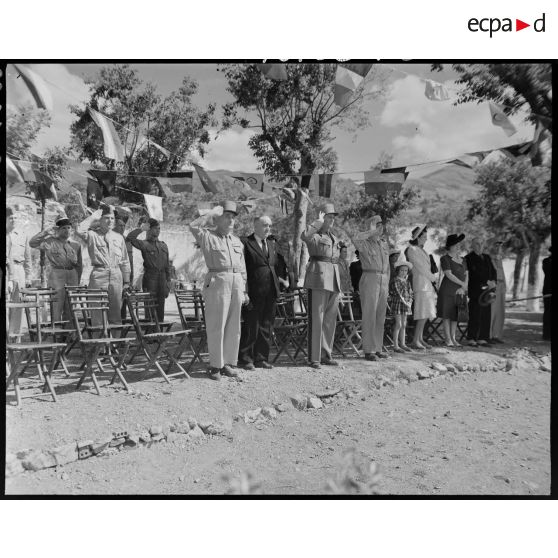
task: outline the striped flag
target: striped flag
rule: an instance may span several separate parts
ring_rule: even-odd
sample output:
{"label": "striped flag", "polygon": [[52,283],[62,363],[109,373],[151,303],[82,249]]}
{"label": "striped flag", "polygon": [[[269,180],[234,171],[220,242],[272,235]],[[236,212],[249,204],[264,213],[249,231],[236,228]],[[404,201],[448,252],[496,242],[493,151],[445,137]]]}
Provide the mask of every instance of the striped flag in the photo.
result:
{"label": "striped flag", "polygon": [[104,150],[104,155],[108,158],[112,159],[118,162],[124,162],[124,148],[112,121],[102,114],[89,107],[87,108],[94,122],[101,130],[103,136]]}
{"label": "striped flag", "polygon": [[317,189],[316,187],[317,192],[320,197],[330,198],[333,197],[334,190],[333,179],[333,174],[322,174],[316,175]]}
{"label": "striped flag", "polygon": [[194,163],[193,164],[196,171],[200,181],[203,187],[206,192],[217,193],[219,192],[218,188],[210,178],[206,171],[200,166]]}
{"label": "striped flag", "polygon": [[37,105],[38,108],[53,112],[53,101],[50,89],[42,78],[35,72],[29,68],[24,66],[14,64],[14,66],[20,75],[30,92]]}
{"label": "striped flag", "polygon": [[426,80],[425,89],[425,95],[429,100],[438,101],[442,101],[449,100],[449,94],[447,90],[444,85],[439,83],[432,80]]}
{"label": "striped flag", "polygon": [[168,196],[169,192],[174,194],[187,192],[190,193],[193,191],[193,171],[181,172],[167,173],[167,176],[163,177],[154,177]]}
{"label": "striped flag", "polygon": [[353,97],[354,92],[363,80],[362,76],[338,64],[336,72],[334,92],[334,100],[337,105],[343,107],[349,104]]}
{"label": "striped flag", "polygon": [[364,173],[364,182],[365,192],[370,195],[384,195],[391,192],[399,192],[409,173],[405,171],[405,167],[402,168],[366,171]]}
{"label": "striped flag", "polygon": [[514,135],[517,131],[516,129],[509,119],[500,106],[490,101],[489,103],[489,107],[491,118],[493,125],[501,127],[504,131],[508,137]]}
{"label": "striped flag", "polygon": [[270,79],[281,81],[289,79],[286,70],[286,65],[281,63],[277,63],[275,64],[256,64],[256,66],[262,73],[266,77]]}

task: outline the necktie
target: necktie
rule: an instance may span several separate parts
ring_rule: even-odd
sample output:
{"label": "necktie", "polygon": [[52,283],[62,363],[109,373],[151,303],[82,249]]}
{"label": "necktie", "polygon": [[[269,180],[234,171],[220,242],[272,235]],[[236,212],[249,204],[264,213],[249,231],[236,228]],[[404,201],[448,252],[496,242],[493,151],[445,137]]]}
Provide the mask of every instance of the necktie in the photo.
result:
{"label": "necktie", "polygon": [[268,258],[268,253],[266,240],[264,238],[262,241],[262,247],[263,253],[266,258]]}

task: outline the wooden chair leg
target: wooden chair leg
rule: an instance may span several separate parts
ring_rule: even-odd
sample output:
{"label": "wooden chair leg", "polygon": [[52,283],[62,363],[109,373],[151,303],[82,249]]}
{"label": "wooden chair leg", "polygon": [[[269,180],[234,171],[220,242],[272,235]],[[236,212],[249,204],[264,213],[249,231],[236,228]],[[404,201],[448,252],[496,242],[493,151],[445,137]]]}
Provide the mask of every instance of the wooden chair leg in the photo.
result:
{"label": "wooden chair leg", "polygon": [[11,382],[13,381],[16,398],[16,402],[17,406],[21,406],[22,400],[20,391],[19,382],[20,369],[26,353],[28,351],[21,351],[18,359],[10,350],[11,372],[9,376],[6,381],[6,391],[7,391]]}
{"label": "wooden chair leg", "polygon": [[190,377],[186,370],[180,365],[179,360],[186,347],[187,339],[185,334],[180,341],[174,353],[173,353],[168,349],[165,350],[169,360],[169,364],[167,368],[166,372],[170,377],[170,371],[174,363],[180,372],[177,374],[184,374],[185,377],[189,379]]}
{"label": "wooden chair leg", "polygon": [[53,354],[51,363],[48,369],[49,370],[45,370],[45,384],[48,388],[53,398],[53,402],[57,402],[57,398],[56,393],[51,381],[51,375],[54,369],[54,366],[58,359],[59,349],[53,349]]}
{"label": "wooden chair leg", "polygon": [[119,356],[118,363],[115,359],[113,354],[109,356],[109,360],[115,372],[110,382],[110,386],[113,384],[117,376],[119,377],[125,388],[130,393],[130,388],[123,375],[121,369],[121,365],[125,358],[127,354],[129,349],[129,345],[126,345],[125,349]]}
{"label": "wooden chair leg", "polygon": [[79,380],[77,386],[78,390],[81,386],[81,385],[87,376],[90,375],[91,377],[98,395],[101,395],[100,388],[93,368],[93,364],[97,359],[102,346],[97,344],[91,351],[88,355],[86,350],[86,368]]}
{"label": "wooden chair leg", "polygon": [[160,342],[155,351],[151,352],[148,349],[149,355],[150,353],[149,360],[144,370],[147,374],[154,365],[167,383],[171,383],[168,377],[165,372],[162,368],[158,361],[159,356],[164,349],[164,347],[166,344],[166,339],[165,341]]}

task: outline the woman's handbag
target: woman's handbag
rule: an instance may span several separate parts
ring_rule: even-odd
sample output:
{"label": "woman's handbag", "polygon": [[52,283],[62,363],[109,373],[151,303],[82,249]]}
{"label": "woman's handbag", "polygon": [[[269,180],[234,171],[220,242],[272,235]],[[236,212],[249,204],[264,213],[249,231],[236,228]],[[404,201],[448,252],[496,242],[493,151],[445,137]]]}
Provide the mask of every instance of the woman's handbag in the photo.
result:
{"label": "woman's handbag", "polygon": [[458,322],[462,323],[464,322],[468,322],[469,318],[468,303],[466,294],[456,294],[456,301],[457,309],[458,317],[457,315]]}

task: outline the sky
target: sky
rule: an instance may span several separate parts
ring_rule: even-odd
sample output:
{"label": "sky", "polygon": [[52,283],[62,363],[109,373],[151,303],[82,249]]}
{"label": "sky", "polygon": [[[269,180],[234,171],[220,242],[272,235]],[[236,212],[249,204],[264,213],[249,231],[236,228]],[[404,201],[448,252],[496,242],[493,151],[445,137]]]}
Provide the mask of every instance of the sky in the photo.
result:
{"label": "sky", "polygon": [[[520,114],[510,117],[518,132],[509,139],[502,129],[491,124],[487,103],[475,104],[471,103],[455,106],[449,101],[438,102],[427,99],[424,94],[424,78],[444,83],[450,89],[450,98],[455,95],[454,73],[447,68],[441,73],[431,73],[429,64],[382,65],[382,73],[386,77],[387,89],[384,99],[366,101],[366,107],[371,116],[366,128],[356,133],[335,129],[332,145],[338,153],[338,172],[364,171],[374,165],[383,151],[394,155],[393,166],[401,166],[448,158],[468,152],[497,148],[532,139],[534,126],[525,122]],[[64,146],[69,144],[69,127],[73,117],[67,105],[84,103],[88,97],[88,88],[83,79],[97,73],[102,64],[31,64],[31,68],[45,79],[53,97],[54,109],[50,128],[41,133],[33,150],[38,154],[55,145]],[[216,64],[170,64],[130,64],[139,71],[140,78],[154,83],[161,94],[165,95],[178,88],[184,76],[189,75],[198,82],[199,90],[194,101],[201,108],[212,102],[218,104],[217,116],[221,116],[220,106],[231,99],[224,77]],[[211,131],[212,140],[203,164],[209,170],[226,169],[256,173],[258,164],[246,144],[252,132],[238,128],[218,133],[217,129]],[[7,104],[17,105],[32,100],[13,65],[7,67]]]}

